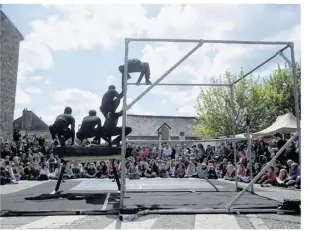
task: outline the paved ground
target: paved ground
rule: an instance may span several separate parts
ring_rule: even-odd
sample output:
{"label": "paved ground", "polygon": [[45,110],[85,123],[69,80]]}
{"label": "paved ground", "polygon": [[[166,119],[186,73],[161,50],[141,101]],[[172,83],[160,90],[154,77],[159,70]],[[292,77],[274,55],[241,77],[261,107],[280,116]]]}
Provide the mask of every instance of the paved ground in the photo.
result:
{"label": "paved ground", "polygon": [[[281,215],[271,214],[260,214],[256,215],[151,215],[140,217],[136,220],[131,222],[120,222],[116,216],[64,216],[24,217],[0,218],[0,229],[29,229],[38,228],[42,229],[47,228],[52,229],[56,229],[60,228],[65,229],[300,229],[301,223],[300,216]],[[285,198],[300,199],[300,191],[290,190],[275,188],[264,188],[256,187],[256,193],[260,195],[281,201]],[[32,182],[23,182],[18,185],[10,185],[0,186],[1,195],[5,198],[5,195],[23,192],[39,185],[46,186],[54,183]],[[218,186],[228,184],[233,184],[233,182],[228,183],[225,181],[223,182],[216,182]],[[244,184],[239,185],[244,187]]]}

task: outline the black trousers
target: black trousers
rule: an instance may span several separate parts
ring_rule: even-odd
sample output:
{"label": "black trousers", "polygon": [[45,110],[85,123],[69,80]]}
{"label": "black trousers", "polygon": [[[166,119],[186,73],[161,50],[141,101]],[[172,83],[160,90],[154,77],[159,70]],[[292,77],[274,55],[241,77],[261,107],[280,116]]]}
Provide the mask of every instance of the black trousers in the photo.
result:
{"label": "black trousers", "polygon": [[[150,70],[149,63],[143,62],[145,63],[129,63],[128,66],[128,74],[131,73],[133,73],[140,72],[140,76],[137,82],[141,82],[142,79],[145,75],[145,80],[148,81],[149,81],[150,77]],[[119,71],[121,72],[122,76],[122,83],[124,83],[124,65],[120,65],[122,66],[119,66]],[[130,75],[128,75],[128,78],[130,78]]]}
{"label": "black trousers", "polygon": [[[112,142],[112,144],[116,144],[120,142],[122,139],[122,127],[117,127],[113,129],[108,131],[105,131],[104,136],[102,137],[105,141],[109,141],[106,139],[110,139],[113,136],[117,136]],[[130,127],[125,127],[125,136],[126,136],[132,132],[132,128]]]}
{"label": "black trousers", "polygon": [[96,139],[100,139],[100,129],[102,128],[98,127],[97,128],[86,130],[80,130],[76,133],[76,137],[80,140],[83,141],[84,139],[96,137]]}
{"label": "black trousers", "polygon": [[57,121],[53,124],[54,125],[49,126],[49,130],[51,134],[52,138],[52,139],[56,139],[57,137],[55,136],[59,136],[58,137],[59,140],[61,136],[63,136],[65,141],[66,141],[71,138],[72,138],[72,142],[74,141],[75,133],[75,132],[71,130],[71,129],[67,127],[67,125],[65,121],[59,121],[61,120]]}
{"label": "black trousers", "polygon": [[106,119],[107,119],[108,113],[111,112],[115,112],[118,107],[120,103],[120,99],[119,98],[115,98],[117,99],[114,99],[112,103],[108,105],[102,105],[100,106],[100,110],[104,116],[105,118]]}

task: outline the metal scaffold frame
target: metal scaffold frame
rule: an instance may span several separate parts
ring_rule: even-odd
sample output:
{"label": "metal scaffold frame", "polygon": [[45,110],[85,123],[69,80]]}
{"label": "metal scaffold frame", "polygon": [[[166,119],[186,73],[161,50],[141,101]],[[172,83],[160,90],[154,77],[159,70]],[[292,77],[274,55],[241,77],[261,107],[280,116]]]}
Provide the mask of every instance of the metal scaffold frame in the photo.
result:
{"label": "metal scaffold frame", "polygon": [[[172,86],[197,86],[230,87],[230,96],[232,108],[232,115],[233,135],[233,139],[226,139],[206,140],[209,141],[224,141],[229,140],[233,142],[235,167],[237,166],[236,162],[237,158],[236,141],[243,140],[235,137],[236,133],[235,129],[236,125],[234,94],[234,85],[246,77],[250,75],[255,71],[279,55],[287,62],[292,70],[293,81],[294,85],[294,95],[297,126],[297,132],[277,153],[274,157],[261,171],[231,202],[226,205],[225,209],[221,211],[199,210],[186,209],[174,211],[172,210],[163,212],[168,213],[231,213],[235,212],[231,207],[251,186],[253,192],[253,185],[255,182],[262,174],[277,158],[298,135],[300,149],[300,127],[299,96],[297,85],[298,85],[296,73],[296,67],[294,49],[294,42],[270,41],[246,41],[224,40],[212,40],[174,39],[126,38],[125,44],[124,70],[123,99],[122,135],[121,162],[121,178],[120,201],[120,209],[124,209],[124,195],[126,191],[126,174],[125,165],[126,145],[125,128],[127,123],[126,119],[128,110],[152,89],[157,85]],[[161,81],[192,54],[205,43],[214,44],[236,44],[259,45],[282,45],[284,47],[278,51],[272,56],[242,76],[231,84],[202,84],[198,83],[194,84],[178,83],[160,83]],[[127,83],[128,69],[129,42],[160,42],[197,43],[197,45],[153,83],[128,105],[127,104],[127,85],[134,85],[131,83]],[[291,61],[282,53],[290,47]],[[186,140],[184,141],[170,141],[173,142],[197,142],[197,140]],[[150,213],[158,213],[162,210],[155,210]],[[146,142],[145,140],[141,141],[136,140],[133,142]],[[250,135],[246,140],[250,141]],[[236,191],[238,187],[236,179]],[[252,209],[257,212],[261,210]],[[250,148],[248,148],[249,152],[250,154]],[[244,209],[246,212],[248,209]],[[236,212],[240,212],[238,209]]]}

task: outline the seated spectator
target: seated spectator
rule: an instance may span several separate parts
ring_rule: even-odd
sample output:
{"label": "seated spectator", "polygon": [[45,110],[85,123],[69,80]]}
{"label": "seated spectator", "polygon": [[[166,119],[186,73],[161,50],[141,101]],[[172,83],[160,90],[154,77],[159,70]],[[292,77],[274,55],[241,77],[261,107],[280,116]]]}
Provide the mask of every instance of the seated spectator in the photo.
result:
{"label": "seated spectator", "polygon": [[155,178],[156,176],[156,172],[154,172],[152,168],[149,166],[148,166],[145,171],[144,174],[145,177],[148,178]]}
{"label": "seated spectator", "polygon": [[0,165],[0,185],[4,185],[10,183],[17,183],[13,173],[12,167],[11,167],[9,162],[2,159],[1,158]]}
{"label": "seated spectator", "polygon": [[50,179],[52,179],[57,180],[60,174],[63,164],[61,163],[60,162],[57,166],[57,167],[50,175]]}
{"label": "seated spectator", "polygon": [[159,175],[159,177],[162,178],[169,178],[170,176],[169,172],[170,168],[171,167],[163,164],[160,166]]}
{"label": "seated spectator", "polygon": [[260,183],[262,187],[268,187],[274,185],[276,185],[277,181],[276,179],[277,177],[275,173],[275,168],[272,166],[270,166],[269,171],[262,176],[259,182]]}
{"label": "seated spectator", "polygon": [[156,162],[154,161],[156,160],[151,160],[149,165],[150,167],[153,171],[154,173],[155,171],[156,175],[159,175],[159,168]]}
{"label": "seated spectator", "polygon": [[239,162],[237,163],[242,164],[246,169],[247,165],[247,158],[245,154],[243,154],[245,153],[241,151],[241,153],[240,151],[238,156],[239,158]]}
{"label": "seated spectator", "polygon": [[186,170],[186,176],[189,177],[195,177],[193,178],[198,177],[198,175],[195,167],[190,164],[189,164]]}
{"label": "seated spectator", "polygon": [[219,172],[219,176],[222,178],[226,175],[227,171],[227,167],[228,163],[227,162],[227,158],[224,158],[222,162],[219,164],[219,169],[218,167]]}
{"label": "seated spectator", "polygon": [[42,181],[49,180],[50,174],[50,172],[47,165],[44,165],[43,168],[40,169],[40,174],[38,180]]}
{"label": "seated spectator", "polygon": [[259,173],[261,170],[261,165],[259,163],[255,163],[254,167],[253,176],[254,177],[259,174]]}
{"label": "seated spectator", "polygon": [[14,176],[16,180],[17,181],[21,180],[22,176],[23,175],[24,175],[22,164],[17,163],[13,163],[12,166]]}
{"label": "seated spectator", "polygon": [[53,171],[57,166],[57,161],[53,154],[50,154],[49,157],[48,161],[47,159],[46,161],[48,165],[50,170]]}
{"label": "seated spectator", "polygon": [[104,179],[102,178],[107,178],[107,169],[104,170],[106,171],[104,171],[102,166],[100,165],[96,167],[96,171],[97,169],[96,173],[95,178],[99,178]]}
{"label": "seated spectator", "polygon": [[139,162],[138,169],[141,177],[145,177],[145,172],[148,167],[148,163],[142,160],[142,161]]}
{"label": "seated spectator", "polygon": [[286,169],[281,169],[277,178],[276,177],[277,184],[278,186],[283,187],[284,187],[284,183],[286,179],[287,181],[288,175],[288,173]]}
{"label": "seated spectator", "polygon": [[200,172],[198,173],[198,177],[201,179],[205,179],[207,177],[208,179],[208,171],[207,167],[205,163],[202,163],[201,166]]}
{"label": "seated spectator", "polygon": [[178,164],[175,170],[175,177],[177,178],[181,178],[185,177],[185,168],[181,162],[180,164]]}
{"label": "seated spectator", "polygon": [[131,162],[129,167],[127,171],[128,178],[131,179],[140,179],[140,174],[139,174],[137,166],[133,165],[135,164]]}
{"label": "seated spectator", "polygon": [[[83,177],[88,178],[95,178],[96,174],[96,170],[95,165],[94,163],[89,163],[85,169],[85,172],[83,173]],[[108,175],[112,177],[113,172],[112,171],[108,173],[112,175]]]}
{"label": "seated spectator", "polygon": [[33,169],[32,167],[31,170],[30,180],[37,180],[39,179],[40,173],[41,168],[39,164],[34,163],[33,165]]}
{"label": "seated spectator", "polygon": [[212,163],[211,162],[208,166],[208,179],[218,179],[217,173],[216,173],[215,169],[215,165]]}
{"label": "seated spectator", "polygon": [[246,170],[245,166],[241,163],[239,163],[237,167],[237,177],[240,182],[244,182],[244,181],[246,178]]}
{"label": "seated spectator", "polygon": [[74,178],[78,178],[82,177],[82,170],[78,163],[74,163],[71,168],[72,173],[74,176]]}
{"label": "seated spectator", "polygon": [[235,168],[232,164],[228,164],[227,167],[227,171],[225,176],[224,177],[225,180],[231,180],[229,181],[235,180],[235,174],[236,176],[235,172]]}
{"label": "seated spectator", "polygon": [[[295,185],[296,183],[297,178],[300,176],[300,171],[299,167],[297,163],[292,163],[291,166],[290,176],[284,181],[286,187]],[[299,179],[300,181],[300,178]]]}

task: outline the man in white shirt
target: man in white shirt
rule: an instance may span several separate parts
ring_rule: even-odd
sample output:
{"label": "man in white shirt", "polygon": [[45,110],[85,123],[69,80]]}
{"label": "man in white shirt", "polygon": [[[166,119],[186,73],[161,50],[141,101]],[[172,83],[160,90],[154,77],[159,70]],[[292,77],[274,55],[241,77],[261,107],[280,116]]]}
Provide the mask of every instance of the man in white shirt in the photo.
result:
{"label": "man in white shirt", "polygon": [[166,145],[163,149],[163,158],[166,159],[170,158],[172,153],[172,150],[170,146],[168,145]]}

